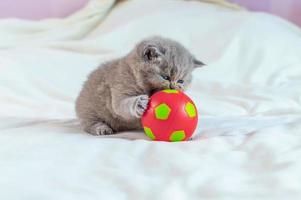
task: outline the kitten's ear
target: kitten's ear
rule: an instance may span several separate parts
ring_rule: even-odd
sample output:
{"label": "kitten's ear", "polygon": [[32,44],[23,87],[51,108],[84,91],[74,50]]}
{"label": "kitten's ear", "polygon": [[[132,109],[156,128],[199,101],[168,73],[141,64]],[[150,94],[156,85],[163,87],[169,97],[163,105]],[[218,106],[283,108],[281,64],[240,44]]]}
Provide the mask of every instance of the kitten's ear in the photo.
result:
{"label": "kitten's ear", "polygon": [[206,65],[202,62],[194,58],[193,61],[195,68],[201,67]]}
{"label": "kitten's ear", "polygon": [[149,45],[145,47],[143,52],[143,56],[146,61],[154,61],[158,59],[158,56],[159,58],[162,54],[162,53],[157,46],[153,45]]}

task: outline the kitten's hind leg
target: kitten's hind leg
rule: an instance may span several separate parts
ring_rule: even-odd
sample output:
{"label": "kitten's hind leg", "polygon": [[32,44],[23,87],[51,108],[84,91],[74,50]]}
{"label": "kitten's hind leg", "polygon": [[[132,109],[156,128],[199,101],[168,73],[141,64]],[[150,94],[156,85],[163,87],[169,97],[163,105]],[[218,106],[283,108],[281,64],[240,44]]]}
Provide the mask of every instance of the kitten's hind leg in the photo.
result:
{"label": "kitten's hind leg", "polygon": [[114,133],[111,127],[110,127],[106,124],[104,122],[98,121],[83,121],[81,122],[84,128],[84,130],[92,135],[110,135]]}

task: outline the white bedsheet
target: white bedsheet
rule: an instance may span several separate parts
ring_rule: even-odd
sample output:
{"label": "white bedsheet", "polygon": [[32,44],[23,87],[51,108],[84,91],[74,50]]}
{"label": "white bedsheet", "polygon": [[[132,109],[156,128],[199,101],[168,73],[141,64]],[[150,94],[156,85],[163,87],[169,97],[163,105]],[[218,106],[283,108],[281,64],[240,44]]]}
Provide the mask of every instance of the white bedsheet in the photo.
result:
{"label": "white bedsheet", "polygon": [[[80,23],[90,17],[78,17],[80,28],[69,29],[63,25],[48,33],[50,40],[44,35],[42,40],[20,36],[21,40],[10,42],[2,38],[0,54],[0,200],[28,200],[53,199],[57,200],[130,199],[178,199],[182,200],[201,199],[301,199],[301,33],[300,29],[278,18],[263,14],[229,10],[204,3],[189,1],[132,0],[119,3],[102,23]],[[188,92],[195,101],[199,110],[199,125],[192,141],[176,143],[152,142],[147,139],[142,132],[128,132],[109,137],[95,137],[82,133],[75,118],[74,101],[87,74],[100,63],[126,53],[139,40],[154,33],[175,39],[187,46],[197,57],[209,65],[194,72],[194,82]],[[14,22],[0,22],[0,28]],[[61,37],[51,37],[54,32]]]}

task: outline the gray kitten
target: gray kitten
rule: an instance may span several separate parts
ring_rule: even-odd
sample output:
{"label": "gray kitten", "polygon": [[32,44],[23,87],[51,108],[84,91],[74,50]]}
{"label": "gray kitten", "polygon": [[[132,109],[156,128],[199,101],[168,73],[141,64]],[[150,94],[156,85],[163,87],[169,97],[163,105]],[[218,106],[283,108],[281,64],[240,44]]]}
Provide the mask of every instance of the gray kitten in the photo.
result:
{"label": "gray kitten", "polygon": [[192,72],[196,67],[200,67],[204,64],[193,57],[190,52],[177,42],[172,40],[160,37],[151,37],[137,44],[135,48],[126,56],[109,62],[102,65],[90,74],[79,95],[76,102],[76,111],[84,130],[89,133],[95,135],[113,134],[114,132],[128,130],[134,130],[141,129],[140,119],[148,104],[149,96],[155,92],[164,89],[170,89],[185,90],[190,83],[192,78]]}

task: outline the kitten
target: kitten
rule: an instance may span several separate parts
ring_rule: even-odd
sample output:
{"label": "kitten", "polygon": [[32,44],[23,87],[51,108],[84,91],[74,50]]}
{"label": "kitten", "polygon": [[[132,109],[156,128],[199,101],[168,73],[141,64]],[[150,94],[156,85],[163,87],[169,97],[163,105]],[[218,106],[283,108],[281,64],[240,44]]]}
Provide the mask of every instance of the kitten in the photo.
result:
{"label": "kitten", "polygon": [[152,37],[142,41],[126,56],[104,64],[92,72],[85,83],[76,101],[76,111],[84,130],[89,133],[95,135],[101,135],[112,134],[118,131],[142,129],[140,119],[148,104],[149,96],[155,92],[164,89],[168,89],[185,90],[190,83],[192,78],[192,71],[196,68],[205,65],[200,61],[196,60],[182,45],[172,40],[160,37]]}

